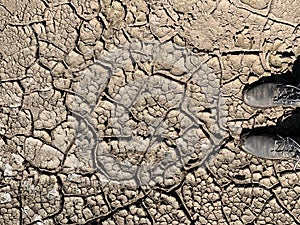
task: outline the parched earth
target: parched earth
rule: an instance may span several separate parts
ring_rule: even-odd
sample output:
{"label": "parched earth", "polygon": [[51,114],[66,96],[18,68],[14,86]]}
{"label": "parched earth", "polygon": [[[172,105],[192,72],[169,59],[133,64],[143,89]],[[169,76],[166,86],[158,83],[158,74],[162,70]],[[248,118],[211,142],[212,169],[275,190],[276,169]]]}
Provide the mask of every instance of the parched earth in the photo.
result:
{"label": "parched earth", "polygon": [[30,0],[17,1],[0,0],[0,224],[26,224],[39,225],[72,224],[104,225],[123,224],[209,224],[290,224],[300,224],[300,174],[293,159],[272,160],[262,159],[242,150],[240,144],[240,136],[243,130],[275,125],[291,115],[294,109],[280,107],[261,109],[252,108],[243,102],[242,93],[246,86],[264,77],[282,76],[291,72],[300,52],[300,1],[262,0],[187,0],[136,0],[132,1]]}

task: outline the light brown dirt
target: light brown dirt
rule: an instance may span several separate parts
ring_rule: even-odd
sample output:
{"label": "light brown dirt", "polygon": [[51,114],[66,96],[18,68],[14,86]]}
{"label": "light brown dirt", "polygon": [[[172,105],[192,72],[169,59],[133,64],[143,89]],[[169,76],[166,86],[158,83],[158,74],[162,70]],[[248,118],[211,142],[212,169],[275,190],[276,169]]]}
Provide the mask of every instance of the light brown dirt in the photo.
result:
{"label": "light brown dirt", "polygon": [[242,92],[245,86],[265,77],[282,74],[291,70],[294,62],[300,54],[299,1],[213,0],[202,1],[158,0],[117,1],[111,0],[90,1],[76,0],[59,1],[55,0],[14,1],[2,0],[0,4],[0,224],[32,224],[39,225],[72,224],[107,225],[120,224],[205,224],[209,225],[268,224],[300,224],[300,182],[298,169],[293,170],[294,160],[271,160],[261,159],[242,150],[238,142],[243,129],[274,125],[294,109],[281,107],[262,109],[255,109],[245,104],[242,99]]}

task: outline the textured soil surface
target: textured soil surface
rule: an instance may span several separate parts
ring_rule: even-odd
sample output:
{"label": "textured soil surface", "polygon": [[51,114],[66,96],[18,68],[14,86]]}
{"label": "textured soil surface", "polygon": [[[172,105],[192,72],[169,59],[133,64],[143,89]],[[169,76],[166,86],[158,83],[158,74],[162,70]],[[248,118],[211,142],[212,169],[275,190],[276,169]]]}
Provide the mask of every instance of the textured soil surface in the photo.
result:
{"label": "textured soil surface", "polygon": [[242,92],[248,85],[265,78],[294,76],[297,58],[300,53],[300,12],[298,0],[186,0],[123,0],[119,1],[103,0],[98,1],[70,0],[0,0],[0,224],[10,225],[22,224],[43,225],[66,224],[110,225],[117,224],[156,224],[160,225],[179,224],[235,224],[287,224],[292,225],[300,223],[300,172],[293,159],[272,160],[260,158],[242,150],[240,144],[240,135],[246,130],[281,124],[284,131],[297,130],[298,111],[291,107],[253,108],[243,102]]}

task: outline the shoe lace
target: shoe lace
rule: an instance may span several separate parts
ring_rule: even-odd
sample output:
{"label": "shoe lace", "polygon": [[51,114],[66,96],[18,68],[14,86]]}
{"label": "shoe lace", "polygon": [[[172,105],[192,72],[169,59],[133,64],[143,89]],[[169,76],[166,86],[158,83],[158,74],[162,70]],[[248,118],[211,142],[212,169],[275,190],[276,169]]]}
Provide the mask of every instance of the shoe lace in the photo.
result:
{"label": "shoe lace", "polygon": [[293,102],[300,101],[300,88],[292,85],[281,85],[278,87],[278,91],[277,95],[275,95],[273,100],[275,104],[276,103],[288,103]]}
{"label": "shoe lace", "polygon": [[284,138],[279,135],[276,135],[278,139],[275,140],[275,143],[277,147],[278,148],[271,150],[276,152],[280,152],[283,154],[288,154],[289,157],[295,158],[299,159],[300,157],[300,145],[293,139],[289,137]]}

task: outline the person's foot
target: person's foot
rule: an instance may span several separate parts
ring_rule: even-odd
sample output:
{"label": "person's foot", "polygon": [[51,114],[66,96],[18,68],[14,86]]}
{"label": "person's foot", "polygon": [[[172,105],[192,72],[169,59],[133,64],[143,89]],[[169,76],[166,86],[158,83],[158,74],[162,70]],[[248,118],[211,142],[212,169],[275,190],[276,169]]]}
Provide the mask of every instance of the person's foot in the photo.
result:
{"label": "person's foot", "polygon": [[300,88],[291,85],[287,85],[276,83],[264,83],[245,90],[243,94],[243,98],[245,103],[250,106],[263,108],[277,106],[300,106]]}
{"label": "person's foot", "polygon": [[292,138],[288,137],[282,137],[278,135],[261,134],[257,135],[253,134],[254,135],[246,135],[241,138],[242,142],[242,149],[249,153],[262,158],[269,159],[275,159],[290,158],[299,159],[300,153],[300,147],[299,143]]}

